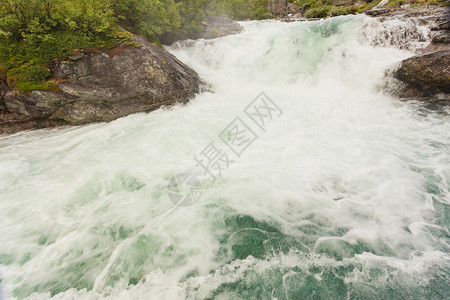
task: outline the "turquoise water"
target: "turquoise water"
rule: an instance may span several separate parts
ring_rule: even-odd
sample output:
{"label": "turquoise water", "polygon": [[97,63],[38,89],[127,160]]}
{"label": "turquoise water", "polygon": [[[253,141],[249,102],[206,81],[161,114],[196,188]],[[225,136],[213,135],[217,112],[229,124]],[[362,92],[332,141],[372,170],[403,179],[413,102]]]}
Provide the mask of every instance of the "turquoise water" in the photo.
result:
{"label": "turquoise water", "polygon": [[[149,114],[137,114],[109,123],[22,133],[0,137],[0,262],[1,292],[4,299],[385,299],[448,299],[449,287],[450,120],[448,108],[395,100],[382,92],[386,71],[427,43],[429,30],[399,19],[381,23],[370,18],[351,16],[313,22],[286,23],[276,22],[244,22],[244,33],[219,39],[178,42],[167,49],[196,70],[205,81],[204,91],[188,104],[158,110]],[[202,182],[202,196],[193,206],[175,207],[167,195],[169,182],[177,173],[194,172]],[[237,116],[253,128],[258,137],[240,157],[233,154],[218,136]],[[212,141],[234,160],[216,181],[195,169],[195,159]],[[262,90],[284,113],[271,120],[263,132],[252,124],[244,110]]]}

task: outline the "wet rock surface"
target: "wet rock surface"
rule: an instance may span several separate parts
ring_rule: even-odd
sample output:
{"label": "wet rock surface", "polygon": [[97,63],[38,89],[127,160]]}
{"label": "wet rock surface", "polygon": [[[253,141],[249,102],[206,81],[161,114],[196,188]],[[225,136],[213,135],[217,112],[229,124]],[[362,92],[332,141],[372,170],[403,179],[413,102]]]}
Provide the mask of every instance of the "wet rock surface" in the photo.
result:
{"label": "wet rock surface", "polygon": [[398,69],[394,73],[394,77],[402,82],[403,86],[399,94],[400,97],[408,98],[417,97],[424,97],[439,94],[450,94],[450,50],[444,50],[442,51],[433,52],[411,57],[403,61]]}
{"label": "wet rock surface", "polygon": [[443,7],[427,5],[420,7],[402,7],[395,9],[391,7],[377,7],[365,13],[368,15],[376,17],[381,21],[389,19],[396,19],[407,20],[421,26],[425,26],[429,28],[429,35],[427,39],[431,43],[425,44],[423,48],[408,50],[415,50],[416,55],[404,60],[395,68],[387,73],[386,83],[386,91],[393,94],[398,97],[408,99],[418,99],[425,100],[433,98],[439,100],[450,100],[450,12],[447,7]]}
{"label": "wet rock surface", "polygon": [[267,11],[275,17],[276,17],[280,18],[285,16],[287,14],[288,10],[288,1],[286,0],[269,0],[268,4]]}
{"label": "wet rock surface", "polygon": [[0,133],[10,133],[22,130],[56,126],[67,124],[76,125],[102,121],[110,121],[134,113],[151,111],[165,105],[172,105],[176,103],[185,103],[199,92],[200,79],[195,71],[186,66],[172,55],[138,36],[134,36],[135,41],[140,44],[139,48],[124,49],[115,55],[104,53],[87,54],[59,63],[55,75],[66,79],[67,82],[59,85],[61,92],[35,91],[28,95],[19,93],[11,89],[3,81],[0,86]]}
{"label": "wet rock surface", "polygon": [[226,16],[217,16],[207,15],[205,21],[202,22],[202,29],[198,32],[193,32],[181,34],[176,34],[170,33],[160,36],[161,43],[165,45],[170,45],[179,40],[196,39],[211,39],[237,34],[243,31],[243,27],[236,21]]}
{"label": "wet rock surface", "polygon": [[222,16],[207,16],[205,21],[203,23],[204,31],[200,32],[197,38],[211,39],[230,35],[237,34],[243,31],[243,27],[235,21],[228,17]]}
{"label": "wet rock surface", "polygon": [[448,7],[443,7],[432,5],[426,5],[418,7],[405,6],[401,7],[383,6],[377,6],[372,9],[365,12],[367,15],[376,16],[380,16],[391,17],[396,16],[408,18],[413,17],[426,17],[442,15],[448,13]]}

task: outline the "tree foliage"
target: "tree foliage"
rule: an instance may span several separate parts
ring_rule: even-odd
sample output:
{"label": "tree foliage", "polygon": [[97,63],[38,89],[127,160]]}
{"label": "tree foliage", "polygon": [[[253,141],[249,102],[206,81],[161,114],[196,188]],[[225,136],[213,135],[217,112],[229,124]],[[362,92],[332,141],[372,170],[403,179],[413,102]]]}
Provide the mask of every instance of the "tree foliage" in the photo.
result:
{"label": "tree foliage", "polygon": [[159,43],[160,38],[169,36],[168,41],[191,36],[201,30],[206,14],[217,15],[226,15],[239,20],[248,18],[259,19],[267,17],[266,9],[268,0],[0,0],[0,69],[5,70],[8,83],[19,91],[38,89],[56,89],[48,79],[51,75],[52,62],[56,59],[61,59],[74,54],[81,49],[108,47],[109,48],[122,44],[133,45],[132,37],[120,28],[121,27],[143,36],[152,42]]}
{"label": "tree foliage", "polygon": [[144,36],[151,41],[157,41],[158,37],[159,36],[167,32],[173,31],[181,26],[181,17],[174,0],[116,0],[114,4],[114,10],[121,25],[128,29]]}
{"label": "tree foliage", "polygon": [[33,89],[53,89],[52,83],[47,81],[51,74],[50,70],[52,61],[56,58],[62,58],[74,54],[75,49],[82,49],[98,47],[112,47],[121,43],[132,43],[131,37],[120,29],[116,24],[116,18],[111,0],[0,0],[0,64],[4,66],[8,83],[13,87],[21,91]]}
{"label": "tree foliage", "polygon": [[268,0],[212,0],[209,4],[208,10],[210,14],[221,15],[226,15],[231,17],[237,20],[252,19],[265,19],[271,16],[267,13]]}

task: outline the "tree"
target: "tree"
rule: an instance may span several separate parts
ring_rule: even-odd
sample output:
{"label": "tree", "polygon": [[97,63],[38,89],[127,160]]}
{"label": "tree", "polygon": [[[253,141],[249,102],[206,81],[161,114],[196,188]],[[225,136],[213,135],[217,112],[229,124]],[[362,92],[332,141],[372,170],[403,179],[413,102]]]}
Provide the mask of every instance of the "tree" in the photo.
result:
{"label": "tree", "polygon": [[174,0],[116,0],[114,3],[114,10],[118,18],[120,24],[129,30],[144,36],[152,42],[156,42],[159,36],[165,33],[170,32],[179,28],[181,24],[181,18]]}

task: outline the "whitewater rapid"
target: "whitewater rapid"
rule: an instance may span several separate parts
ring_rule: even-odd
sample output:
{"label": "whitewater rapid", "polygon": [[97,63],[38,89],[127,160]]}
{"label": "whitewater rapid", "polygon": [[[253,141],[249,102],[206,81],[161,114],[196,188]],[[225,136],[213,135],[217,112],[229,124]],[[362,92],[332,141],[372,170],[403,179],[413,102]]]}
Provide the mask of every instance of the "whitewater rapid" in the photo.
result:
{"label": "whitewater rapid", "polygon": [[[11,299],[290,299],[444,299],[449,296],[448,276],[450,269],[449,241],[450,167],[450,120],[448,108],[395,99],[383,92],[386,71],[429,43],[429,29],[411,20],[394,19],[382,22],[365,16],[347,16],[312,22],[281,23],[276,21],[242,22],[245,31],[238,35],[211,40],[180,41],[166,49],[198,72],[205,82],[202,93],[187,104],[130,116],[108,123],[21,133],[0,138],[0,298]],[[190,207],[176,207],[168,197],[168,185],[176,174],[194,172],[196,158],[212,142],[225,151],[233,162],[216,180],[201,174],[202,196]],[[218,136],[236,117],[247,123],[259,137],[239,156],[234,155]],[[251,123],[244,110],[263,91],[282,111],[261,130]]]}

